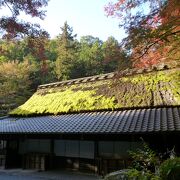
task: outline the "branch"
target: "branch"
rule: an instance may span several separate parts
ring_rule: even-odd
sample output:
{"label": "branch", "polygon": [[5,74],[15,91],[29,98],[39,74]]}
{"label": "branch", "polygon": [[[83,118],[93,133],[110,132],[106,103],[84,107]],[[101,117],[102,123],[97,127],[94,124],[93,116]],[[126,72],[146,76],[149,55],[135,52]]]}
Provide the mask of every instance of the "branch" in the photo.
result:
{"label": "branch", "polygon": [[7,6],[9,8],[12,13],[13,15],[14,13],[12,9],[5,0],[6,7]]}
{"label": "branch", "polygon": [[[135,58],[135,60],[142,58],[149,50],[150,48],[161,40],[165,37],[166,37],[177,34],[178,33],[180,33],[180,30],[178,30],[178,31],[170,33],[171,34],[167,34],[168,32],[163,33],[158,39],[158,40],[155,41],[149,45],[148,45],[143,49],[145,50],[142,55],[138,56],[140,57]],[[174,27],[173,29],[175,29]]]}

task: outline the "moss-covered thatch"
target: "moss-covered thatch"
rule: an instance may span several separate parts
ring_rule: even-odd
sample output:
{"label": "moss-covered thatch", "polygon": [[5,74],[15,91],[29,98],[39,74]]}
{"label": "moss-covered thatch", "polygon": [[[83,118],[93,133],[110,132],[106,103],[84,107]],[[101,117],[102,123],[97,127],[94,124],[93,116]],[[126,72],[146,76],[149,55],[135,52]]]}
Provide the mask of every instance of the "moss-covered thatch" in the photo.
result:
{"label": "moss-covered thatch", "polygon": [[101,78],[96,80],[92,78],[88,81],[82,83],[82,78],[80,84],[78,80],[72,82],[70,81],[65,85],[58,85],[58,83],[54,83],[50,85],[40,86],[36,93],[24,104],[11,112],[10,115],[16,115],[23,116],[43,114],[56,114],[87,111],[102,110],[106,109],[111,110],[122,108],[154,107],[159,106],[173,106],[180,105],[180,72],[178,68],[173,70],[168,70],[164,71],[152,72],[144,74],[138,74],[129,76],[125,76],[117,78],[105,79],[100,80]]}

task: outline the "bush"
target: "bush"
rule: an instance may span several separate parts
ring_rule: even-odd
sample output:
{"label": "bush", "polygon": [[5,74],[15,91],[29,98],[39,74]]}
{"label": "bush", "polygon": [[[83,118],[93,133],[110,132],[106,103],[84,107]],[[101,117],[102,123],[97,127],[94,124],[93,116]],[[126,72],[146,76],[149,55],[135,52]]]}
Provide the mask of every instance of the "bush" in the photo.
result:
{"label": "bush", "polygon": [[130,169],[123,170],[112,173],[111,173],[105,177],[105,180],[179,180],[180,178],[180,157],[175,157],[175,155],[174,148],[166,153],[164,154],[168,154],[170,158],[162,162],[163,161],[162,157],[157,155],[152,149],[150,149],[148,145],[144,142],[143,144],[144,148],[142,149],[138,149],[134,152],[130,152],[133,161],[132,166]]}
{"label": "bush", "polygon": [[135,169],[132,169],[127,172],[128,178],[128,180],[160,180],[159,176],[158,176],[153,173],[149,171],[139,171]]}
{"label": "bush", "polygon": [[163,162],[160,167],[160,177],[164,180],[179,180],[180,178],[180,157],[177,157],[173,159],[169,159]]}
{"label": "bush", "polygon": [[144,141],[143,143],[143,149],[137,149],[137,150],[133,152],[131,151],[129,152],[132,159],[133,159],[132,164],[133,165],[132,168],[136,169],[136,170],[149,173],[149,172],[152,173],[156,173],[156,170],[159,165],[160,161],[160,160],[158,156],[155,151],[154,151],[151,149],[150,148]]}

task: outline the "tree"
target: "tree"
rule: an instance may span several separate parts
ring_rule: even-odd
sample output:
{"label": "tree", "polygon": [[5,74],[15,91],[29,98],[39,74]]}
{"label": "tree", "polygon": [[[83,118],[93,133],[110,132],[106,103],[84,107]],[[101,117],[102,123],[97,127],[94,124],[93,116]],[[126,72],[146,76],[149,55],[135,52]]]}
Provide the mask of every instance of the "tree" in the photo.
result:
{"label": "tree", "polygon": [[31,52],[41,64],[41,73],[42,77],[46,78],[46,76],[48,72],[47,59],[46,51],[46,47],[48,43],[48,35],[43,33],[38,37],[34,38],[30,37],[27,38],[29,48],[30,46],[31,48]]}
{"label": "tree", "polygon": [[103,56],[102,45],[103,43],[99,38],[91,36],[83,36],[80,41],[79,62],[80,61],[82,65],[83,63],[84,71],[84,76],[88,76],[95,75],[102,73],[103,73]]}
{"label": "tree", "polygon": [[40,26],[36,24],[31,24],[31,23],[18,20],[18,16],[20,15],[20,12],[24,12],[27,15],[29,15],[33,17],[37,17],[41,19],[43,19],[45,15],[45,11],[41,10],[42,7],[47,5],[48,4],[48,0],[18,0],[14,1],[10,0],[1,0],[0,3],[0,8],[4,7],[5,8],[10,10],[11,16],[6,17],[6,16],[1,17],[0,20],[0,31],[2,31],[2,34],[3,38],[11,39],[14,38],[24,35],[32,35],[38,36],[39,32],[41,33]]}
{"label": "tree", "polygon": [[48,59],[53,62],[55,62],[58,56],[57,47],[58,49],[58,40],[56,39],[50,39],[48,42],[47,46],[46,47],[46,51],[47,59]]}
{"label": "tree", "polygon": [[35,71],[35,69],[34,65],[28,63],[27,59],[26,61],[20,63],[17,61],[15,61],[0,63],[0,111],[0,115],[5,114],[10,110],[11,110],[19,105],[20,105],[26,101],[32,93],[33,89],[31,87],[32,83],[31,76]]}
{"label": "tree", "polygon": [[61,29],[62,33],[59,35],[58,40],[58,56],[56,60],[56,66],[55,70],[57,75],[57,79],[59,80],[62,79],[64,80],[69,79],[73,63],[74,63],[76,51],[76,42],[74,38],[77,36],[75,35],[73,35],[73,28],[68,25],[67,22],[65,22],[63,27],[61,27]]}
{"label": "tree", "polygon": [[27,55],[29,54],[30,48],[29,48],[27,43],[26,40],[23,40],[19,41],[14,39],[12,40],[6,40],[2,39],[1,41],[0,39],[0,48],[1,56],[5,57],[4,61],[10,61],[17,60],[22,62]]}
{"label": "tree", "polygon": [[104,72],[111,72],[120,69],[120,70],[124,69],[132,67],[131,66],[131,62],[128,58],[127,54],[125,52],[120,46],[119,42],[113,37],[109,37],[103,44],[102,46],[104,59],[103,61],[104,65]]}
{"label": "tree", "polygon": [[123,41],[122,44],[132,55],[132,59],[135,66],[150,66],[157,63],[164,61],[173,60],[179,60],[180,56],[179,50],[180,37],[179,39],[180,31],[180,0],[122,0],[118,0],[113,3],[109,3],[105,8],[105,10],[109,16],[115,16],[121,19],[120,27],[123,27],[128,35]]}

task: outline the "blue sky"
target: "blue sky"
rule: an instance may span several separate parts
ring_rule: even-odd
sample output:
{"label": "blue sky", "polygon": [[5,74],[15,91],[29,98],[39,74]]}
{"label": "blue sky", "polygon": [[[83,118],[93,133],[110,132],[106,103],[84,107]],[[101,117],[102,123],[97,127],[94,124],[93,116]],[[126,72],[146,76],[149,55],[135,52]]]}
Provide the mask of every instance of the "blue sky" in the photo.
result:
{"label": "blue sky", "polygon": [[[41,21],[36,19],[37,18],[26,17],[22,14],[21,18],[25,19],[34,23],[36,22],[40,23],[40,25],[50,33],[51,38],[53,38],[59,34],[60,32],[60,28],[64,23],[67,19],[68,24],[72,27],[73,27],[74,33],[77,34],[78,40],[81,36],[90,35],[91,35],[95,37],[99,37],[101,40],[105,41],[109,36],[113,36],[118,40],[120,41],[125,35],[123,31],[118,27],[119,22],[118,19],[113,18],[105,16],[104,7],[110,0],[50,0],[47,7],[45,8],[47,11],[45,20]],[[0,15],[4,14],[7,12],[1,10]]]}
{"label": "blue sky", "polygon": [[46,9],[47,9],[47,15],[45,20],[41,24],[51,35],[51,37],[58,35],[60,31],[60,27],[63,26],[64,22],[67,20],[68,24],[73,27],[74,33],[78,34],[78,38],[81,36],[88,35],[92,35],[96,37],[98,37],[103,40],[105,40],[110,36],[114,36],[116,39],[121,40],[124,35],[124,34],[117,25],[119,24],[118,19],[117,19],[105,16],[104,7],[109,1],[110,0],[50,0],[48,5]]}

